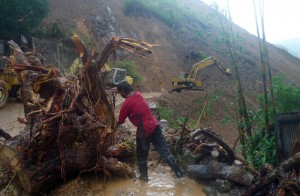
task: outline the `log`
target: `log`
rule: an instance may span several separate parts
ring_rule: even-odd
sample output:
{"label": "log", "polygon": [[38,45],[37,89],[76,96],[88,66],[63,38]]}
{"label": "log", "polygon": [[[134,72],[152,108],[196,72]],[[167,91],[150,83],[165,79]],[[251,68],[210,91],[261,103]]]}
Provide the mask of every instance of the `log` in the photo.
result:
{"label": "log", "polygon": [[228,156],[229,165],[233,163],[235,159],[235,155],[231,147],[230,147],[218,136],[211,130],[213,129],[206,129],[200,128],[202,129],[198,129],[191,133],[190,132],[190,137],[194,138],[195,137],[198,135],[202,134],[216,142],[227,152]]}
{"label": "log", "polygon": [[243,192],[243,196],[250,196],[254,195],[269,185],[276,180],[279,180],[283,178],[287,177],[287,175],[283,173],[293,170],[291,169],[296,169],[300,168],[300,151],[293,156],[287,160],[282,163],[281,164],[280,166],[272,171],[262,178],[256,183],[250,186],[250,187],[244,194]]}
{"label": "log", "polygon": [[[259,177],[260,175],[258,171],[251,165],[248,163],[242,155],[235,154],[232,148],[228,145],[218,136],[213,132],[211,128],[205,129],[201,128],[196,130],[191,133],[190,132],[190,137],[194,139],[197,135],[202,134],[214,141],[218,143],[226,152],[228,156],[229,164],[233,164],[234,162],[234,160],[238,160],[242,162],[242,163],[251,173],[253,175],[256,177]],[[197,148],[194,152],[198,150]],[[200,145],[202,145],[201,143]]]}
{"label": "log", "polygon": [[188,176],[193,179],[200,180],[210,180],[221,179],[228,180],[235,183],[246,186],[250,185],[253,179],[252,175],[248,173],[240,166],[233,165],[229,166],[226,164],[215,161],[210,161],[208,165],[192,165],[188,166],[187,173],[188,171]]}
{"label": "log", "polygon": [[125,38],[114,38],[106,46],[100,57],[93,64],[93,48],[89,54],[80,38],[75,36],[74,41],[84,64],[77,77],[70,79],[65,77],[57,67],[44,67],[41,63],[37,63],[33,53],[23,53],[17,44],[12,41],[10,43],[14,56],[10,62],[10,66],[16,70],[19,79],[22,83],[22,98],[25,110],[26,122],[26,127],[20,134],[15,137],[7,139],[0,149],[0,160],[13,171],[17,173],[22,186],[28,193],[35,193],[49,190],[54,185],[67,180],[80,173],[93,170],[102,172],[106,175],[116,174],[126,176],[132,176],[133,172],[129,166],[115,159],[107,157],[106,152],[114,143],[115,115],[111,99],[107,94],[104,86],[101,82],[98,70],[105,62],[111,52],[118,48],[124,48],[143,57],[151,53],[150,46],[146,43],[136,40]]}

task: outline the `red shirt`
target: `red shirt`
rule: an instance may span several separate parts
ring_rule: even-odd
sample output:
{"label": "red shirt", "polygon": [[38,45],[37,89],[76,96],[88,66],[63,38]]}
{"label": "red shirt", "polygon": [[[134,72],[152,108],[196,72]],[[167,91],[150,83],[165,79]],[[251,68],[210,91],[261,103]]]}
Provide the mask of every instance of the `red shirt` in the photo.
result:
{"label": "red shirt", "polygon": [[[128,117],[131,123],[136,127],[138,126],[139,121],[138,117],[138,113],[140,113],[144,129],[145,137],[147,137],[151,135],[154,131],[158,124],[157,120],[152,114],[148,104],[141,94],[141,93],[137,91],[133,95],[126,98],[121,107],[119,117],[118,123],[120,124],[124,123],[127,117]],[[137,132],[137,136],[139,137],[140,136]]]}

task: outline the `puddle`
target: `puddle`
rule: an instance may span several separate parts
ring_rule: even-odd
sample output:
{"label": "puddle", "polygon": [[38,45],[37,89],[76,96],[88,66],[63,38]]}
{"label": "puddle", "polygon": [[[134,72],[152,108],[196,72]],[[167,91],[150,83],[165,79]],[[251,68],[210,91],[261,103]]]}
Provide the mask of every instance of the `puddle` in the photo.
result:
{"label": "puddle", "polygon": [[19,133],[25,126],[25,125],[20,123],[17,121],[18,117],[24,118],[24,108],[22,104],[15,101],[16,100],[11,99],[10,101],[10,98],[4,107],[0,109],[0,128],[1,128],[12,136],[19,134]]}
{"label": "puddle", "polygon": [[[117,196],[163,196],[206,196],[202,191],[203,187],[192,180],[186,177],[181,181],[180,181],[170,173],[149,173],[149,182],[145,182],[135,179],[114,178],[103,181],[100,177],[92,179],[89,179],[89,183],[94,195]],[[99,187],[104,187],[104,190],[99,192]]]}

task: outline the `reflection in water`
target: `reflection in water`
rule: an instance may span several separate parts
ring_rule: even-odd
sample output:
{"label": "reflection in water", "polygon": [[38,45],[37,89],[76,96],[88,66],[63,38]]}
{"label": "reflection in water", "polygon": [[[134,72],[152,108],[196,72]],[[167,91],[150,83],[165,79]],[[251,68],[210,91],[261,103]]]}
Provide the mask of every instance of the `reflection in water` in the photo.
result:
{"label": "reflection in water", "polygon": [[[104,185],[104,189],[105,195],[110,196],[147,196],[200,196],[205,195],[202,190],[202,186],[189,179],[186,177],[181,181],[177,180],[172,174],[168,173],[150,173],[149,178],[150,178],[149,182],[144,182],[139,180],[133,179],[126,179],[122,178],[114,179],[107,180],[106,182],[98,180],[93,180],[91,183],[91,188],[96,195],[98,195],[96,190],[98,186]],[[98,194],[103,196],[103,192]]]}

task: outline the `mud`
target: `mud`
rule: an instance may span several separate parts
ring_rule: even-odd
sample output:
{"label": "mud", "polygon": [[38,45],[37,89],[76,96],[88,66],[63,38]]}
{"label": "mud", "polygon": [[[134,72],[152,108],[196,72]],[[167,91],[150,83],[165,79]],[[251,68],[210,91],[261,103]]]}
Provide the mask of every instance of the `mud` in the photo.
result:
{"label": "mud", "polygon": [[14,136],[18,134],[25,126],[24,124],[18,122],[18,117],[23,118],[24,118],[24,111],[23,104],[19,103],[14,99],[9,99],[7,103],[4,107],[0,109],[0,128],[1,128],[12,136]]}
{"label": "mud", "polygon": [[[129,179],[117,178],[109,179],[105,181],[102,180],[90,179],[90,187],[93,192],[97,194],[94,195],[106,195],[123,196],[127,195],[136,196],[141,195],[162,196],[160,195],[169,196],[198,196],[205,195],[202,190],[202,186],[187,178],[180,181],[171,173],[169,172],[169,168],[167,166],[164,168],[165,172],[161,171],[153,171],[149,173],[150,182],[145,182],[135,179]],[[104,191],[99,191],[96,193],[99,188],[103,187]]]}
{"label": "mud", "polygon": [[[114,178],[110,179],[99,176],[91,175],[83,177],[83,181],[87,185],[84,190],[82,187],[71,182],[70,188],[59,190],[60,188],[53,190],[56,195],[68,195],[72,190],[72,195],[82,195],[81,192],[87,190],[85,195],[113,195],[117,196],[130,195],[149,195],[153,196],[160,195],[171,195],[196,196],[206,195],[202,192],[203,187],[186,177],[180,181],[171,173],[171,169],[160,160],[158,154],[155,152],[151,151],[149,157],[149,182],[144,182],[134,179]],[[0,127],[13,136],[17,135],[24,127],[24,124],[22,124],[17,121],[18,117],[24,118],[23,105],[17,102],[13,99],[11,99],[4,108],[0,109]],[[153,98],[160,97],[161,93],[150,92],[152,93],[143,93],[144,97],[148,100]],[[124,99],[119,96],[117,96],[116,104],[117,110]],[[134,132],[134,128],[130,123],[123,125]]]}

